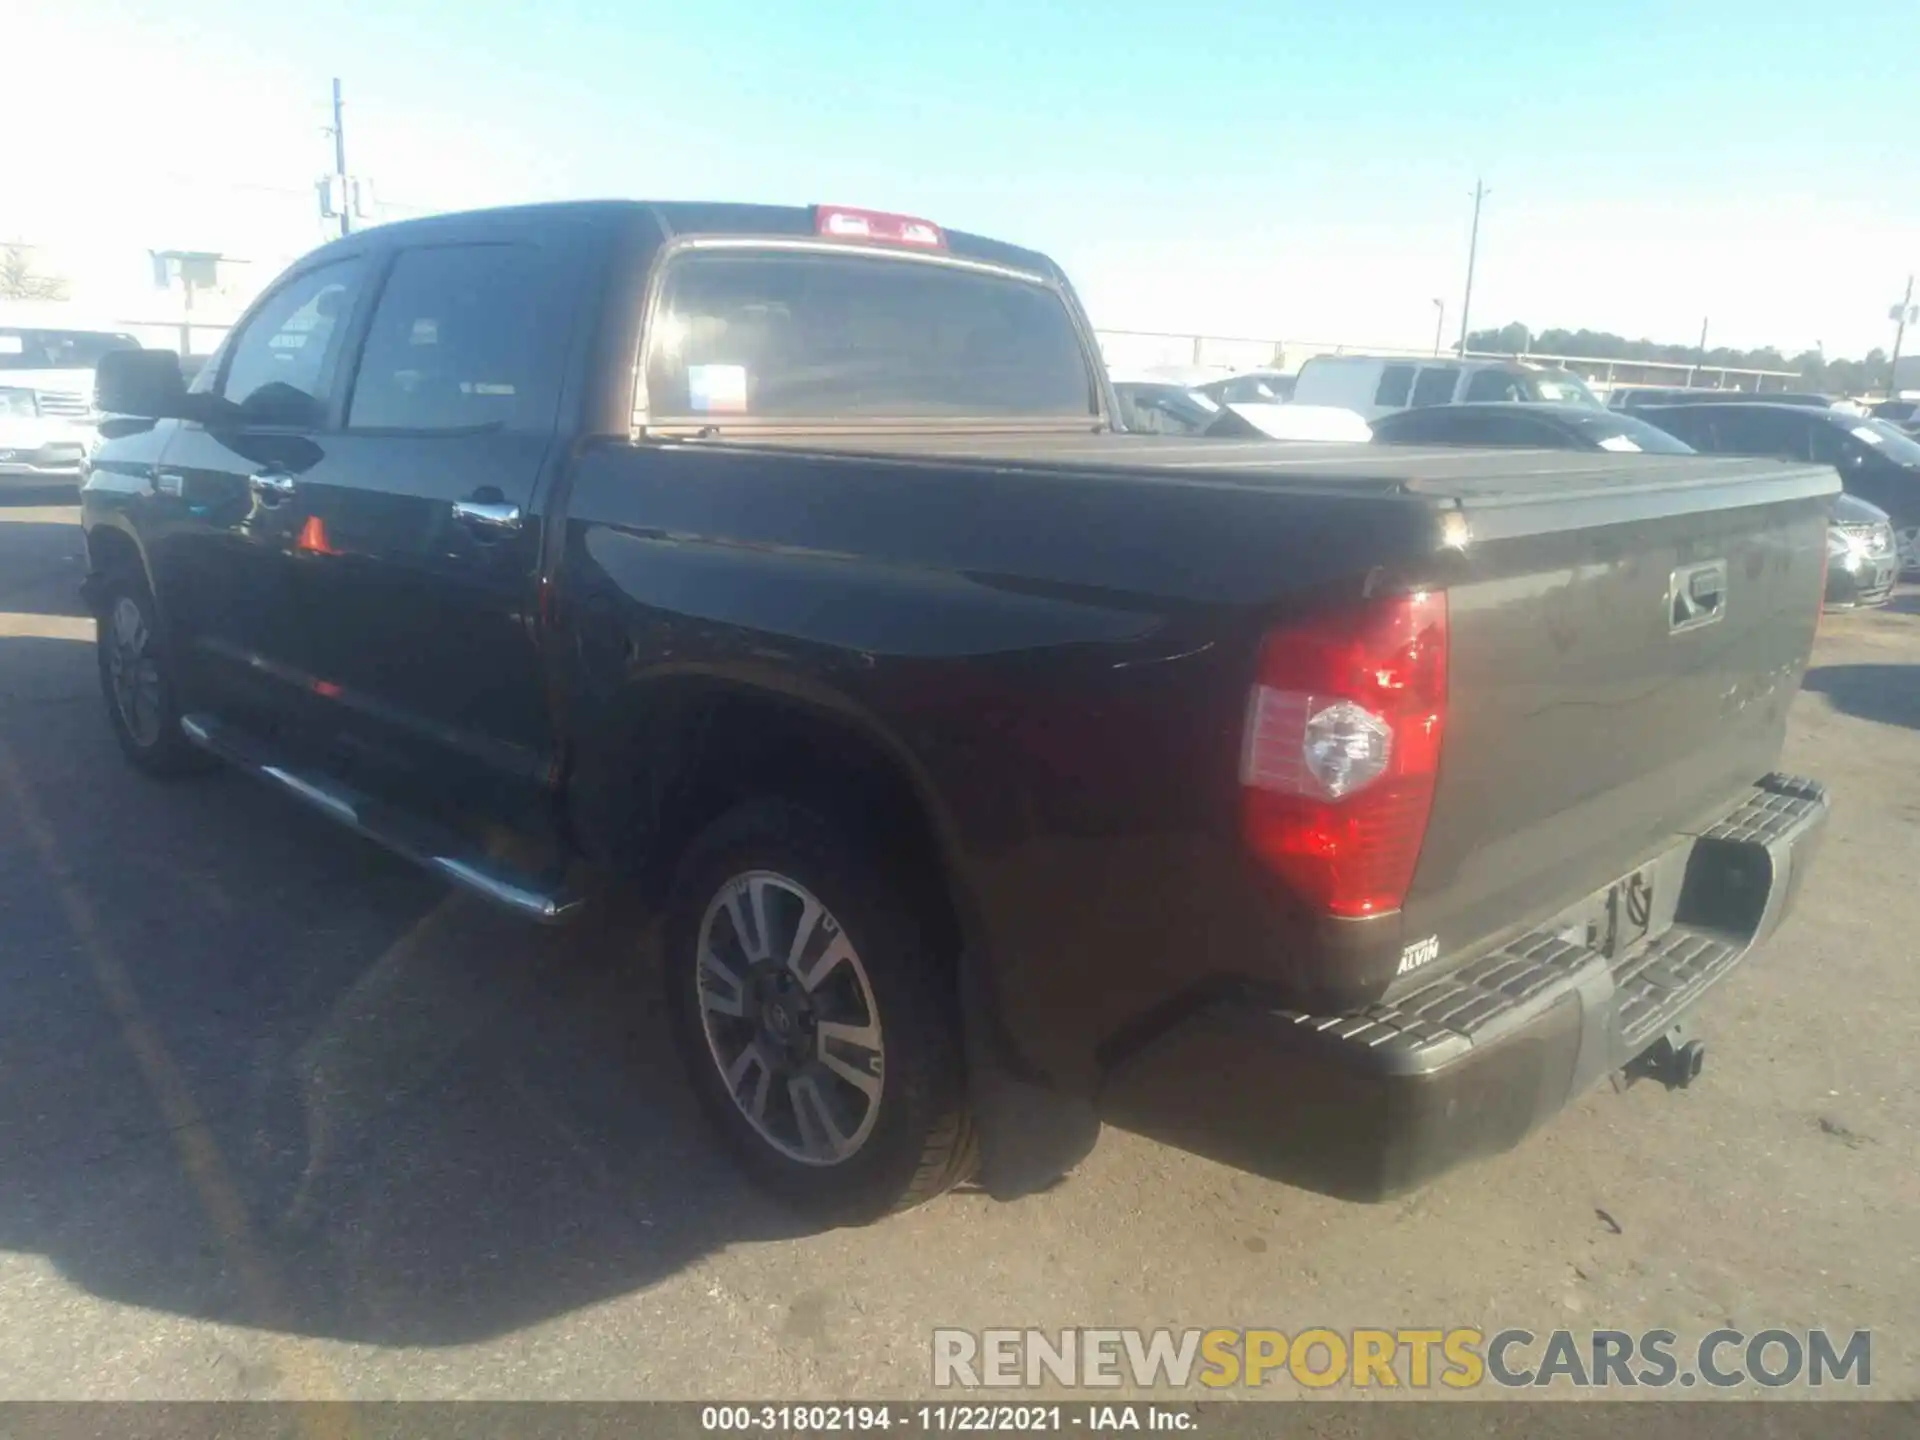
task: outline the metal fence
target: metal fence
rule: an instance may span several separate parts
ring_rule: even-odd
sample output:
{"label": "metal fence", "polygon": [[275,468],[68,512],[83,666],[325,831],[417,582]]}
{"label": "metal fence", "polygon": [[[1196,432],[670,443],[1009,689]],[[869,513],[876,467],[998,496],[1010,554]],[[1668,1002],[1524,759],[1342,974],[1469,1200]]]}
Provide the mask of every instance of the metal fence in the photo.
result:
{"label": "metal fence", "polygon": [[[1322,355],[1358,354],[1396,358],[1456,358],[1456,350],[1303,339],[1282,339],[1106,329],[1095,331],[1105,362],[1113,369],[1219,369],[1222,373],[1268,367],[1296,374],[1307,359]],[[1801,382],[1794,371],[1708,365],[1682,361],[1655,361],[1541,353],[1468,351],[1467,358],[1509,360],[1560,366],[1603,388],[1624,385],[1658,385],[1753,390],[1787,390]]]}

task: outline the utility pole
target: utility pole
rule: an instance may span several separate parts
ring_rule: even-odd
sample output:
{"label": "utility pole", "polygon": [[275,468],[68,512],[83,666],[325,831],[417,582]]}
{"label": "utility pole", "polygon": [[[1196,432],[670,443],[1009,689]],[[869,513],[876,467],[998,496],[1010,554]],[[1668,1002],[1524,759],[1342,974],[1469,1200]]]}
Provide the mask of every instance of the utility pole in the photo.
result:
{"label": "utility pole", "polygon": [[1913,298],[1914,276],[1910,274],[1907,279],[1906,288],[1901,304],[1893,316],[1896,320],[1896,332],[1892,351],[1887,388],[1888,398],[1893,398],[1898,390],[1897,368],[1901,353],[1906,325],[1913,314]]}
{"label": "utility pole", "polygon": [[1467,348],[1471,298],[1477,252],[1477,236],[1483,199],[1489,192],[1478,178],[1473,196],[1474,207],[1461,316],[1459,355],[1464,358]]}
{"label": "utility pole", "polygon": [[337,77],[332,80],[332,134],[334,142],[335,170],[340,189],[339,220],[340,235],[344,237],[350,233],[352,203],[348,178],[344,135],[342,89],[340,81]]}
{"label": "utility pole", "polygon": [[1689,368],[1687,387],[1692,387],[1699,370],[1705,366],[1706,360],[1709,317],[1703,317],[1702,328],[1694,365]]}
{"label": "utility pole", "polygon": [[1433,349],[1433,356],[1438,357],[1441,352],[1442,339],[1445,317],[1445,302],[1443,298],[1436,297],[1431,301],[1437,310]]}

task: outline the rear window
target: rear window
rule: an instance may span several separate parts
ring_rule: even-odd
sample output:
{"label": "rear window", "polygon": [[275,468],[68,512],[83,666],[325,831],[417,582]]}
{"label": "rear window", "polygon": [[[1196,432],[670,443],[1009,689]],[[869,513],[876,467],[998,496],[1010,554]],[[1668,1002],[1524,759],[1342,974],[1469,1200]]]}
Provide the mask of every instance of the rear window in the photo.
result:
{"label": "rear window", "polygon": [[1079,335],[1061,295],[1042,284],[922,260],[887,256],[717,250],[688,252],[670,262],[649,340],[648,405],[653,419],[694,418],[722,425],[731,421],[940,417],[1043,419],[1095,415],[1095,393]]}

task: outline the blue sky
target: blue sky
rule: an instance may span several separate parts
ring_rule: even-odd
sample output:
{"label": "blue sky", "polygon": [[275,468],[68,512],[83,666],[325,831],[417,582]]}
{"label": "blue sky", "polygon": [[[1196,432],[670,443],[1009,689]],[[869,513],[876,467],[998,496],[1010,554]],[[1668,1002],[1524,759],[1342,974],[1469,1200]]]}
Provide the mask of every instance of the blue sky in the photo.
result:
{"label": "blue sky", "polygon": [[965,7],[857,0],[682,4],[409,0],[265,3],[7,0],[8,50],[29,59],[11,111],[59,117],[60,147],[35,147],[20,189],[0,203],[7,237],[254,252],[264,270],[319,238],[309,187],[331,158],[321,127],[331,75],[347,85],[350,161],[398,211],[589,194],[834,201],[899,209],[1046,248],[1068,265],[1100,324],[1394,344],[1431,340],[1437,296],[1457,323],[1473,178],[1489,183],[1474,320],[1604,328],[1690,340],[1710,314],[1716,340],[1857,352],[1890,339],[1883,316],[1920,256],[1920,188],[1910,179],[1920,111],[1909,43],[1884,5],[1746,3],[1546,5],[1213,3],[1069,5],[977,0]]}

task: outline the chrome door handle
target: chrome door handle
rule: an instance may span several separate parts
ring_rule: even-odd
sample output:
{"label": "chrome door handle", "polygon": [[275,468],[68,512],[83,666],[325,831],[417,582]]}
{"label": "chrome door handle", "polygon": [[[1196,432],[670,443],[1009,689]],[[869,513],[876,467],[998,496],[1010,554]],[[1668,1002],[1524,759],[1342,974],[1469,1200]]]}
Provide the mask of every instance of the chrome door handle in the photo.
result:
{"label": "chrome door handle", "polygon": [[283,473],[270,471],[253,474],[249,479],[251,489],[266,502],[276,504],[292,497],[295,491],[296,483],[292,476]]}
{"label": "chrome door handle", "polygon": [[522,523],[521,507],[512,504],[467,500],[453,502],[452,509],[455,518],[477,529],[495,533],[510,533],[518,530]]}

